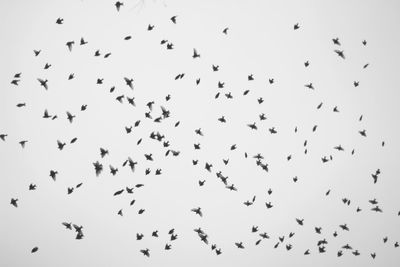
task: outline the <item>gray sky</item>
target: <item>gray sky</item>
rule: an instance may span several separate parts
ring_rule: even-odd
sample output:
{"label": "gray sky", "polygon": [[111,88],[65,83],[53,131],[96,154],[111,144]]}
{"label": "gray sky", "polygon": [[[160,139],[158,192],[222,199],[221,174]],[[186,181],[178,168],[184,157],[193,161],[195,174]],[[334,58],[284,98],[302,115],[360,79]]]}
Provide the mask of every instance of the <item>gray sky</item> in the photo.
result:
{"label": "gray sky", "polygon": [[[143,1],[125,1],[118,13],[112,1],[20,1],[2,0],[0,4],[0,33],[2,37],[0,53],[0,134],[7,134],[6,141],[0,140],[0,252],[0,266],[325,266],[398,266],[400,262],[399,249],[394,247],[396,241],[400,242],[400,227],[397,163],[399,156],[399,82],[396,64],[400,59],[398,50],[400,17],[398,1]],[[159,131],[181,155],[165,157],[166,147],[147,136],[153,131]],[[154,101],[153,119],[161,114],[161,105],[170,110],[171,116],[160,123],[144,118],[148,101]],[[201,241],[193,229],[200,226],[223,253],[219,256]],[[75,232],[64,229],[62,221],[83,225],[84,239],[75,241]],[[238,189],[237,193],[229,191],[214,174],[221,170]],[[251,157],[260,152],[269,166],[269,172],[262,171]],[[130,195],[125,192],[114,198],[114,192],[140,183],[146,185]],[[362,254],[356,257],[346,250],[340,259],[335,254],[347,243]],[[135,173],[121,166],[128,156],[138,162]],[[129,105],[125,97],[122,105],[114,99],[120,95],[135,97],[136,107]],[[92,163],[98,160],[104,165],[104,172],[97,178]],[[368,200],[375,198],[384,213],[374,213]],[[326,238],[326,253],[318,253],[317,241]],[[167,232],[174,227],[179,239],[170,242]],[[59,118],[53,120],[41,118],[45,109]],[[174,44],[173,51],[159,44],[163,38]],[[132,125],[140,119],[140,125],[127,135],[124,128]],[[124,82],[123,77],[134,78],[133,92]],[[255,246],[261,232],[267,232],[270,237]],[[14,74],[21,72],[19,86],[11,84]],[[49,90],[40,86],[37,78],[48,79]],[[109,163],[120,170],[116,176],[109,174]],[[58,170],[57,182],[48,177],[50,170]],[[67,189],[82,182],[82,186],[68,196]],[[77,116],[72,123],[67,122],[66,110]],[[248,208],[242,203],[256,195],[256,201]],[[201,206],[203,214],[202,218],[189,210]],[[378,169],[382,170],[375,185],[371,176]],[[57,150],[57,139],[67,143],[62,151]],[[100,158],[100,147],[108,149],[110,155]],[[145,161],[144,153],[153,153],[154,162]],[[64,44],[69,41],[76,41],[71,53]],[[213,164],[212,174],[203,169],[206,162]],[[333,155],[333,160],[323,164],[320,157]],[[150,248],[150,258],[144,257],[139,250]],[[18,209],[10,205],[10,198],[18,198]],[[335,54],[334,49],[344,50],[345,60]],[[276,249],[272,248],[283,235],[286,240]],[[192,59],[194,47],[201,54],[200,58]],[[257,123],[258,131],[251,130],[246,124]],[[347,224],[351,231],[340,230],[339,224]],[[304,226],[299,226],[294,218],[304,218]],[[342,204],[342,197],[352,200],[349,206]],[[235,241],[244,243],[244,250],[236,248]],[[135,233],[144,233],[144,238],[137,242]],[[81,36],[88,42],[87,46],[79,46]],[[27,190],[30,183],[38,185],[35,191]],[[178,73],[186,73],[182,80],[174,80]],[[342,152],[332,149],[339,144],[346,149]],[[267,130],[274,126],[279,133],[273,135]],[[150,235],[157,228],[160,236],[156,239]],[[332,38],[340,39],[341,46],[333,45]],[[267,119],[260,122],[258,115],[265,112]],[[224,115],[227,121],[224,125],[216,120]],[[253,225],[260,227],[258,233],[250,233]],[[212,64],[221,66],[218,72],[212,72]],[[217,89],[218,80],[225,83],[224,89]],[[202,128],[204,136],[196,135],[194,130]],[[62,25],[55,24],[57,17],[65,19]],[[201,150],[193,150],[194,143],[201,143]],[[316,234],[313,227],[322,227],[322,234]],[[28,140],[24,150],[17,142]],[[169,18],[177,14],[177,23],[173,24]],[[170,251],[163,250],[166,243],[173,245]],[[34,57],[33,49],[41,50],[40,56]],[[102,85],[96,85],[97,78],[105,78]],[[162,175],[154,175],[156,168],[162,168]],[[145,168],[151,168],[151,175],[144,176]],[[267,209],[264,202],[271,202],[275,207]],[[303,144],[306,139],[308,153],[304,154]],[[80,111],[81,104],[87,104],[87,111]],[[192,159],[199,159],[199,165],[192,166]],[[148,24],[156,25],[152,31],[147,31]],[[304,88],[311,82],[316,90]],[[261,105],[256,102],[259,96],[265,100]],[[32,255],[31,249],[36,246],[40,250]],[[294,23],[299,23],[300,29],[293,31]],[[366,129],[367,138],[357,132]],[[289,252],[284,248],[287,244],[294,246]],[[74,137],[79,138],[75,144],[68,143]],[[225,166],[221,160],[228,158],[230,163]],[[43,69],[46,62],[52,65],[48,70]],[[15,107],[19,103],[27,103],[24,108]],[[378,255],[374,261],[370,255],[373,251]],[[233,99],[227,99],[224,94],[232,93]],[[199,188],[198,179],[207,181]],[[142,215],[137,215],[140,208],[146,209]],[[101,57],[93,56],[96,50],[100,51]],[[232,144],[238,145],[236,150],[229,150]],[[309,248],[311,256],[302,255]],[[218,99],[213,98],[217,92],[222,92]],[[172,98],[166,103],[165,96],[169,94]],[[228,26],[228,35],[221,33]],[[254,81],[246,80],[253,73]],[[331,112],[336,105],[340,112]],[[76,78],[67,80],[72,72]],[[121,208],[124,216],[116,215]],[[307,59],[311,66],[303,67]],[[323,101],[322,109],[315,108]],[[291,179],[298,176],[297,184]]]}

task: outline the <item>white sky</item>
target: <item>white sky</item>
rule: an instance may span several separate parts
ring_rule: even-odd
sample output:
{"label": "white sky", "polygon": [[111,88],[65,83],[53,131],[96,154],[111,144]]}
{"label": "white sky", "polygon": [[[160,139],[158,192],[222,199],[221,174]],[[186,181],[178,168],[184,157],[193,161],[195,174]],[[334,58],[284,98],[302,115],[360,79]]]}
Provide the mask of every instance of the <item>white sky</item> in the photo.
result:
{"label": "white sky", "polygon": [[[398,1],[184,1],[172,0],[139,2],[125,0],[120,12],[115,11],[114,1],[21,1],[2,0],[0,4],[0,33],[2,37],[0,53],[0,134],[8,134],[5,142],[0,140],[0,266],[357,266],[399,266],[399,249],[393,246],[400,238],[398,162],[400,144],[398,140],[399,86],[397,63],[400,59],[398,50],[400,17]],[[159,143],[148,138],[151,131],[160,131],[181,154],[177,157],[164,156],[166,149]],[[144,118],[148,101],[155,101],[153,117],[159,116],[161,104],[171,111],[171,117],[158,124]],[[219,257],[192,230],[199,226],[209,234],[210,244],[216,244],[223,251]],[[75,234],[60,225],[65,221],[84,225],[84,240],[75,240]],[[256,166],[253,158],[244,159],[245,151],[251,156],[262,153],[271,170],[267,173]],[[219,170],[230,177],[228,181],[238,187],[237,193],[228,191],[214,174]],[[112,196],[115,191],[140,183],[146,184],[132,195]],[[339,259],[335,253],[348,243],[362,254],[358,258],[347,252]],[[253,224],[272,237],[256,246],[257,234],[251,233]],[[135,174],[120,165],[129,156],[139,162]],[[136,107],[114,100],[118,95],[135,96]],[[368,199],[378,199],[384,213],[374,213]],[[92,163],[99,160],[106,169],[96,178]],[[326,238],[326,253],[318,254],[317,241]],[[45,109],[59,117],[54,121],[41,118]],[[22,76],[19,86],[10,84],[14,74],[21,72]],[[139,119],[142,123],[128,135],[123,128],[134,124]],[[134,78],[134,91],[126,87],[123,77]],[[179,239],[170,242],[167,232],[174,227]],[[371,175],[378,167],[381,171],[377,184],[373,184]],[[173,51],[159,44],[163,38],[174,44]],[[36,78],[48,79],[49,91],[42,88]],[[345,50],[345,61],[334,54],[333,49]],[[77,116],[72,124],[66,120],[66,110]],[[256,195],[255,204],[247,208],[242,203]],[[100,159],[100,146],[111,151],[104,159]],[[272,247],[283,234],[286,240],[276,250]],[[68,142],[63,151],[57,149],[57,139]],[[198,206],[202,207],[202,218],[189,211]],[[108,164],[120,169],[115,177],[109,173]],[[82,186],[68,196],[67,189],[81,182]],[[56,183],[49,176],[50,169],[59,171]],[[323,164],[320,157],[333,155],[333,161]],[[152,153],[155,161],[145,162],[144,153]],[[203,169],[205,162],[213,164],[212,174]],[[10,198],[19,198],[18,209],[10,205]],[[64,43],[73,40],[75,45],[70,53]],[[151,258],[146,258],[139,251],[150,248]],[[241,241],[246,246],[244,250],[237,249],[233,243]],[[246,124],[257,122],[258,130],[253,132]],[[343,153],[333,150],[339,143],[346,149]],[[294,218],[304,218],[304,227],[298,226]],[[341,203],[344,196],[352,201],[350,207]],[[193,47],[202,55],[197,59],[192,58]],[[204,132],[203,138],[193,133],[198,127]],[[347,223],[350,232],[340,230],[339,225]],[[342,47],[335,46],[331,40],[337,36]],[[275,126],[279,134],[271,135],[267,130]],[[65,20],[63,26],[54,23],[59,16]],[[30,183],[37,184],[37,191],[27,190]],[[157,239],[150,236],[157,228],[161,236]],[[182,80],[173,80],[178,73],[186,73]],[[89,43],[85,46],[78,45],[81,36]],[[228,123],[222,124],[216,119],[224,115]],[[137,242],[135,233],[144,233],[144,238]],[[264,112],[268,120],[260,121],[257,116]],[[217,89],[218,81],[225,82],[225,89]],[[193,150],[193,143],[201,143],[201,150]],[[313,231],[316,226],[323,228],[320,236]],[[25,150],[17,143],[28,139]],[[221,66],[218,72],[212,72],[212,64]],[[312,81],[315,91],[303,87]],[[367,138],[363,138],[357,131],[367,130]],[[163,250],[167,242],[173,245],[170,251]],[[162,168],[162,175],[154,176],[156,168]],[[156,25],[152,32],[147,31],[147,24]],[[86,112],[79,111],[82,104],[88,104]],[[289,243],[294,246],[289,252],[283,247]],[[249,74],[254,74],[255,81],[246,81]],[[105,78],[102,85],[96,85],[97,78]],[[146,168],[153,170],[149,176],[143,175]],[[271,209],[265,207],[266,200],[275,206]],[[29,253],[34,246],[40,247],[35,254]],[[300,23],[300,30],[292,30],[295,23]],[[102,57],[94,57],[95,50],[100,50]],[[192,166],[192,159],[199,159],[199,165]],[[69,73],[75,73],[75,79],[67,80]],[[122,218],[116,214],[121,208],[125,214]],[[75,144],[68,144],[73,137],[79,138]],[[177,14],[177,25],[169,20]],[[42,69],[47,62],[53,65],[47,70]],[[24,102],[27,107],[17,108],[16,104]],[[202,78],[199,86],[194,85],[196,78]],[[302,64],[307,60],[311,61],[308,69]],[[231,144],[237,144],[237,150],[230,151]],[[256,102],[260,96],[265,100],[261,105]],[[336,229],[340,235],[335,239],[332,234]],[[373,251],[378,255],[374,261],[370,256]],[[136,213],[141,208],[146,210],[141,216]],[[33,49],[42,51],[34,58]],[[198,179],[207,181],[199,188]],[[268,84],[269,78],[275,78],[275,84]],[[353,87],[353,81],[361,81],[358,87]],[[131,208],[128,203],[134,198],[136,202]],[[289,232],[295,232],[294,238],[288,239]],[[247,96],[242,96],[245,89],[251,90]],[[233,100],[223,95],[232,92]],[[306,139],[308,154],[303,154]],[[227,167],[221,161],[230,158]],[[386,244],[381,240],[386,236],[390,237]],[[341,112],[331,112],[336,105]],[[309,248],[312,255],[302,255]],[[108,93],[112,86],[116,87],[114,93]],[[108,52],[112,53],[109,58],[102,58]],[[228,35],[221,34],[229,26]],[[131,41],[122,39],[131,34]],[[164,101],[169,93],[172,100]],[[221,96],[213,99],[218,90]],[[322,109],[315,109],[323,101]]]}

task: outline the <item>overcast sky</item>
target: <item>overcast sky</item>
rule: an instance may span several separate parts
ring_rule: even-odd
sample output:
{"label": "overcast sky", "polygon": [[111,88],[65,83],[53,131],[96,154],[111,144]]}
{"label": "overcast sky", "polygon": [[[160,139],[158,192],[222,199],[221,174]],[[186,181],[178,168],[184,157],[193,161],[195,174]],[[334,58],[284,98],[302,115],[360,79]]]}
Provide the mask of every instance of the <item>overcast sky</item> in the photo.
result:
{"label": "overcast sky", "polygon": [[[394,246],[400,239],[400,219],[398,163],[400,143],[398,76],[400,22],[398,1],[199,1],[159,0],[127,1],[117,13],[114,1],[45,1],[1,0],[0,5],[0,88],[0,134],[7,134],[4,141],[0,140],[0,266],[349,266],[400,266],[400,249]],[[173,150],[180,151],[179,156],[165,155],[168,148],[148,136],[154,131],[163,134]],[[83,226],[84,239],[76,240],[74,231],[65,229],[61,222],[70,222]],[[216,175],[220,170],[238,190],[230,192]],[[270,171],[264,172],[252,157],[261,152]],[[204,244],[193,230],[200,227],[208,234],[209,245]],[[113,195],[115,191],[144,183],[131,194]],[[134,173],[121,164],[129,157],[138,162]],[[159,123],[152,121],[161,114],[161,105],[170,111],[170,116]],[[327,239],[326,253],[318,253],[317,241]],[[97,178],[93,164],[97,160],[104,165],[103,171]],[[149,101],[154,101],[152,119],[145,118]],[[372,212],[371,199],[376,199],[383,213]],[[174,228],[179,238],[171,242],[167,231]],[[129,134],[124,130],[139,120],[141,124]],[[48,79],[48,91],[39,85],[38,78]],[[159,43],[164,39],[175,46],[171,51]],[[22,72],[19,85],[11,84],[15,74]],[[133,91],[125,84],[124,77],[133,78]],[[45,108],[56,119],[42,119]],[[249,208],[242,203],[254,196],[256,200]],[[255,245],[264,231],[271,237]],[[110,175],[109,164],[119,169],[116,176]],[[56,182],[49,177],[50,170],[58,170]],[[210,245],[215,243],[222,252],[218,257]],[[203,218],[189,210],[202,207]],[[344,50],[345,60],[335,54],[334,49]],[[57,140],[67,143],[61,152],[57,147]],[[107,149],[110,153],[101,159],[100,147]],[[70,195],[66,189],[84,183]],[[67,119],[67,111],[76,116],[71,124]],[[10,205],[11,198],[18,198],[18,208]],[[150,257],[145,257],[139,250],[150,249]],[[152,153],[154,161],[146,161],[144,154]],[[346,251],[340,247],[349,243],[354,250]],[[76,42],[70,52],[66,45],[70,40]],[[204,169],[205,162],[213,164],[211,172]],[[135,107],[128,103],[127,97],[135,97]],[[322,164],[321,158],[331,156],[334,159]],[[234,242],[242,242],[246,249],[238,249]],[[258,129],[253,131],[247,125],[255,122]],[[371,175],[380,172],[376,185]],[[136,233],[144,233],[143,240],[136,240]],[[194,48],[200,54],[200,58],[192,58]],[[351,200],[350,206],[342,203],[343,197]],[[283,235],[284,239],[275,250],[274,245]],[[171,251],[163,250],[166,243],[172,244]],[[87,45],[78,45],[82,36],[87,41]],[[38,185],[36,190],[28,190],[30,183]],[[322,234],[317,234],[313,227],[322,227]],[[153,230],[158,230],[159,238],[151,237]],[[63,25],[56,24],[57,18],[64,18]],[[251,233],[252,226],[258,226],[258,233]],[[332,38],[339,38],[340,46],[334,44]],[[336,257],[339,250],[345,251],[343,257]],[[182,79],[174,80],[180,73],[186,73]],[[259,116],[263,112],[267,119],[261,122]],[[200,127],[205,136],[194,133]],[[267,209],[265,202],[271,202],[274,207]],[[295,218],[305,219],[302,227]],[[28,140],[24,149],[18,142]],[[154,175],[157,168],[162,170],[162,175]],[[36,58],[32,50],[42,50]],[[219,71],[213,71],[212,65],[219,65]],[[224,88],[218,88],[218,81],[224,82]],[[345,223],[350,231],[339,229]],[[152,31],[147,30],[148,24],[155,25]],[[123,94],[122,104],[115,99]],[[33,247],[40,248],[36,253],[30,253]],[[104,79],[102,84],[95,84],[98,78]],[[226,124],[217,120],[224,115]],[[297,31],[292,28],[297,23],[301,26]],[[268,132],[274,126],[278,134]],[[366,138],[358,133],[366,129]],[[334,150],[340,144],[345,151]],[[201,188],[198,180],[207,180]],[[169,19],[176,15],[176,25]],[[313,83],[314,90],[304,87]],[[72,72],[76,78],[67,80]],[[193,149],[198,142],[201,150]],[[95,58],[96,49],[102,54]],[[352,255],[357,249],[361,256]],[[226,166],[221,159],[229,159]],[[369,255],[376,252],[375,260]],[[303,255],[308,248],[311,254]],[[123,216],[117,214],[122,208]]]}

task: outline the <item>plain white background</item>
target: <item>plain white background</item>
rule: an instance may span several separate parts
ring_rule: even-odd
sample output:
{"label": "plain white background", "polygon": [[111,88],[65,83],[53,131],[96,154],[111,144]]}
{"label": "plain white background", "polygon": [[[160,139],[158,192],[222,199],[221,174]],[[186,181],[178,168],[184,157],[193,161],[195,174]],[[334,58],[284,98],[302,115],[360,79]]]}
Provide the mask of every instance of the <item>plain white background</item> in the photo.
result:
{"label": "plain white background", "polygon": [[[118,13],[112,1],[16,1],[2,0],[0,4],[1,61],[0,66],[0,133],[9,134],[5,142],[0,141],[0,266],[7,266],[307,266],[397,266],[400,260],[398,251],[393,245],[400,238],[397,158],[399,146],[398,63],[399,22],[397,1],[126,1]],[[161,131],[171,143],[171,148],[182,151],[179,157],[164,157],[165,149],[157,142],[148,138],[151,131]],[[155,100],[153,117],[160,116],[160,104],[171,110],[171,117],[158,124],[144,118],[146,103]],[[203,244],[193,229],[201,226],[223,253],[217,257],[210,247]],[[262,152],[271,170],[267,173],[256,167],[254,159],[244,159],[245,151],[251,156]],[[61,226],[63,221],[84,225],[84,240],[75,240],[75,234]],[[237,193],[228,191],[214,175],[220,169],[238,189]],[[348,242],[362,254],[357,258],[348,252],[341,258],[336,257],[337,250]],[[132,195],[112,196],[115,191],[139,183],[146,184]],[[253,224],[272,236],[256,247],[257,234],[251,233]],[[120,165],[129,155],[139,163],[134,174]],[[118,103],[114,98],[122,94],[135,98],[137,107]],[[377,198],[384,213],[372,213],[368,199]],[[328,239],[327,252],[319,255],[316,243],[323,238]],[[67,142],[74,137],[79,137],[74,145],[67,144],[62,152],[57,149],[57,139]],[[105,171],[96,178],[92,163],[98,160],[103,163]],[[123,128],[132,124],[141,119],[141,125],[128,136]],[[59,117],[53,121],[41,119],[44,109]],[[14,74],[23,72],[19,87],[10,84]],[[134,77],[134,91],[126,87],[123,77]],[[378,167],[382,171],[377,184],[373,184],[371,175]],[[170,242],[167,233],[173,227],[178,234],[178,240]],[[49,90],[41,88],[36,78],[48,78]],[[96,50],[113,53],[109,58],[93,57]],[[175,44],[172,51],[159,44],[163,38]],[[202,206],[204,217],[195,216],[189,209]],[[119,168],[119,173],[114,177],[109,173],[108,164]],[[286,241],[276,249],[272,249],[278,238],[285,235]],[[83,186],[67,196],[67,189],[81,182]],[[345,50],[345,61],[334,54],[333,49]],[[56,183],[48,176],[51,169],[59,171]],[[72,124],[66,120],[66,110],[77,116]],[[246,207],[242,203],[256,195],[254,206]],[[321,164],[321,156],[333,156],[334,160],[326,164]],[[100,158],[100,146],[111,151],[104,159]],[[143,153],[153,153],[154,162],[146,162]],[[15,208],[9,204],[11,198],[19,198],[19,207]],[[145,258],[139,250],[150,248],[151,258]],[[213,174],[204,169],[205,161],[213,164]],[[258,131],[252,131],[245,124],[257,122]],[[70,53],[64,43],[73,40],[75,45]],[[238,250],[233,243],[243,241],[246,249]],[[193,47],[202,55],[199,59],[192,59]],[[350,232],[339,231],[339,224],[346,223]],[[330,39],[340,37],[341,47],[336,47]],[[37,183],[37,191],[27,191],[30,183]],[[352,200],[349,208],[342,203],[344,196]],[[298,226],[294,218],[304,218],[304,227]],[[308,155],[303,154],[304,140],[308,140]],[[332,148],[340,144],[346,149],[338,153]],[[65,19],[63,26],[54,23],[59,16]],[[322,226],[322,236],[314,232],[315,226]],[[225,89],[217,89],[218,80],[225,82]],[[261,112],[269,118],[261,123],[258,118]],[[150,236],[157,228],[161,236],[157,239]],[[202,128],[204,137],[194,134],[196,128]],[[162,168],[163,175],[154,176],[155,168]],[[136,242],[136,233],[144,233],[144,239]],[[220,65],[220,71],[212,72],[211,64]],[[178,73],[186,73],[182,80],[173,80]],[[367,130],[367,138],[360,137],[358,130]],[[25,150],[17,143],[22,140],[28,140]],[[89,43],[85,46],[78,45],[81,36]],[[216,119],[224,115],[228,123],[222,124]],[[282,245],[292,243],[293,249],[288,252]],[[278,134],[270,135],[269,127],[276,127]],[[88,104],[87,112],[79,112],[82,104]],[[164,244],[172,243],[172,250],[164,251]],[[146,168],[152,168],[152,175],[143,176]],[[265,201],[271,201],[274,207],[266,210]],[[303,86],[312,81],[314,92]],[[36,255],[29,252],[34,246],[40,247]],[[193,150],[193,144],[199,142],[202,150]],[[197,181],[206,179],[205,187],[199,187]],[[96,85],[97,78],[104,78],[104,85]],[[199,159],[199,166],[192,166],[191,159]],[[156,25],[152,32],[147,31],[147,24]],[[233,99],[226,99],[222,93],[232,93]],[[311,256],[302,256],[306,248],[311,250]],[[224,166],[221,158],[230,158],[229,164]],[[249,82],[247,77],[251,72],[256,80]],[[43,51],[35,58],[32,49]],[[136,213],[141,207],[146,210],[142,216]],[[300,23],[300,30],[292,30],[295,23]],[[68,81],[69,73],[75,73],[75,79]],[[121,208],[125,214],[122,218],[116,214]],[[264,98],[264,104],[256,103],[259,96]],[[177,14],[177,25],[169,20]],[[47,62],[53,65],[47,70],[42,69]],[[196,78],[202,78],[199,86],[194,85]],[[308,69],[302,64],[307,60],[311,61]],[[237,150],[230,151],[231,144],[237,144]],[[213,99],[218,90],[221,94],[220,99]],[[165,102],[166,94],[171,94],[171,101]],[[296,235],[286,242],[290,231]],[[355,88],[352,81],[360,81],[360,86]],[[108,92],[112,86],[117,87],[112,95]],[[336,238],[331,237],[336,229],[340,235]],[[275,78],[275,84],[268,84],[269,78]],[[247,89],[251,92],[245,97],[241,94]],[[387,244],[381,240],[386,236],[390,237]],[[375,261],[368,255],[377,252]],[[139,147],[135,144],[141,137],[143,141]],[[300,179],[296,184],[292,180],[294,175]],[[317,132],[312,132],[313,125],[318,125]],[[272,195],[267,194],[268,187],[273,189]],[[26,101],[26,107],[15,106]],[[137,202],[130,208],[132,197]],[[229,26],[228,35],[221,34]],[[122,39],[131,34],[131,41]],[[338,105],[339,113],[331,112]],[[322,109],[315,109],[323,101]],[[332,193],[325,197],[328,188]]]}

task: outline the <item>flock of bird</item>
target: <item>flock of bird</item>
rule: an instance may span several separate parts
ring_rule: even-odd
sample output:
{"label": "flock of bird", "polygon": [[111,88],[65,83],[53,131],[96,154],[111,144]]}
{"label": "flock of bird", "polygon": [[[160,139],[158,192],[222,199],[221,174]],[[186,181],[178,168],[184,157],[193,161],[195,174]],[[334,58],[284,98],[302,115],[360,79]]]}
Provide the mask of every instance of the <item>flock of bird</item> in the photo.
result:
{"label": "flock of bird", "polygon": [[[151,152],[145,154],[140,158],[127,157],[119,166],[103,163],[110,152],[106,147],[99,147],[99,159],[92,161],[93,175],[99,177],[107,170],[114,176],[118,175],[121,168],[126,168],[133,173],[138,174],[137,166],[142,165],[149,161],[158,162]],[[257,246],[269,240],[273,240],[271,246],[276,249],[283,246],[288,252],[294,247],[292,239],[296,232],[291,232],[286,235],[276,236],[260,230],[258,226],[254,225],[249,232],[258,237],[255,244],[247,244],[239,240],[231,245],[239,249],[244,249],[253,245]],[[146,112],[132,125],[125,126],[120,134],[132,134],[134,128],[140,127],[143,120],[148,120],[157,123],[163,123],[173,116],[173,110],[168,108],[161,104],[157,110],[155,101],[151,101],[146,104]],[[306,248],[302,253],[308,255],[315,253],[326,253],[329,249],[329,239],[337,237],[341,232],[350,231],[351,227],[346,223],[337,226],[337,230],[331,233],[324,232],[322,226],[311,226],[315,233],[321,237],[315,247]],[[165,134],[153,130],[149,135],[141,137],[136,143],[138,147],[145,138],[153,139],[160,144],[160,150],[165,150],[165,157],[186,157],[181,151],[173,147]],[[202,164],[207,172],[215,174],[217,179],[221,181],[226,190],[233,191],[240,190],[222,170],[215,170],[215,163],[209,162],[201,162],[197,159],[188,159],[194,168]],[[80,113],[68,111],[63,114],[51,114],[48,109],[44,110],[42,118],[48,120],[66,120],[71,123],[88,109],[88,104],[83,104],[80,109]],[[362,251],[348,242],[334,251],[338,258],[348,252],[355,256],[365,255],[374,259],[377,255],[376,251]],[[199,236],[199,241],[210,247],[215,255],[223,255],[223,248],[211,241],[207,232],[199,227],[192,230]],[[267,172],[271,167],[261,152],[253,155],[243,151],[244,160],[249,159],[254,161],[255,167]],[[67,221],[60,223],[60,227],[64,226],[66,230],[75,232],[75,239],[79,240],[85,238],[84,226]],[[383,213],[383,208],[376,198],[367,200],[370,206],[365,209],[356,206],[355,212],[370,212]],[[335,37],[329,40],[333,44],[332,55],[336,54],[339,60],[346,60],[346,55],[339,38]],[[257,114],[258,121],[253,121],[242,127],[248,127],[252,131],[261,131],[262,122],[268,119],[265,113]],[[90,41],[83,37],[78,41],[72,40],[65,42],[65,49],[73,53],[77,45],[82,46],[88,45]],[[122,194],[132,195],[136,191],[145,186],[144,184],[137,184],[131,187],[127,186],[112,193],[116,197]],[[136,98],[123,95],[115,96],[115,100],[119,103],[136,107]],[[56,140],[53,142],[60,151],[78,142],[79,136],[68,141]],[[218,99],[222,95],[228,100],[234,97],[231,92],[222,93],[225,83],[219,80],[217,87],[220,91],[215,94],[214,99]],[[165,251],[173,248],[172,242],[179,238],[174,228],[168,231],[169,239],[165,245]],[[37,80],[37,86],[46,90],[52,90],[51,81],[40,76]],[[187,211],[200,218],[208,216],[199,205]],[[122,77],[129,91],[135,93],[135,80],[131,77]],[[163,175],[163,170],[159,168],[145,168],[143,175]],[[331,148],[339,153],[347,153],[354,154],[356,150],[345,148],[340,144]],[[379,183],[381,171],[378,167],[371,175],[370,182],[374,184]],[[299,232],[308,223],[306,218],[293,218],[293,222],[297,224]],[[11,80],[11,86],[18,86],[23,78],[23,73],[16,73]],[[321,164],[326,164],[334,160],[333,153],[320,156]],[[174,44],[164,38],[159,44],[169,50],[175,49]],[[16,208],[24,201],[15,196],[10,199],[10,204]],[[251,199],[245,200],[242,204],[247,207],[253,206],[257,198],[255,194]],[[383,243],[392,242],[392,246],[397,248],[400,243],[385,236],[381,239]],[[104,54],[97,49],[93,56],[106,58],[112,56],[111,51]],[[206,135],[206,131],[199,127],[193,130],[193,134],[198,137]],[[58,170],[51,169],[48,176],[57,183]],[[138,252],[149,258],[152,252],[150,248],[144,247]],[[114,8],[116,12],[122,12],[125,3],[117,1]],[[22,149],[29,149],[29,140],[18,140],[18,142]],[[75,186],[66,188],[67,194],[71,194],[84,184],[80,183]],[[0,140],[7,143],[11,137],[5,132],[0,132]],[[197,49],[193,49],[192,59],[197,61],[202,56]],[[266,133],[273,135],[279,134],[278,127],[270,127]],[[358,133],[360,138],[367,138],[367,129],[360,129]],[[171,16],[169,23],[179,24],[179,16]],[[218,72],[220,68],[216,63],[209,67],[211,72]],[[229,36],[229,27],[221,28],[221,35]],[[317,90],[311,82],[303,85],[305,89]],[[274,204],[268,201],[263,204],[267,210],[274,208]],[[350,197],[345,197],[341,199],[344,205],[351,205]],[[38,57],[42,56],[41,49],[33,50],[33,56]],[[304,154],[308,153],[308,139],[303,142]],[[221,123],[229,123],[224,115],[216,119]],[[220,159],[224,166],[229,166],[230,162],[229,158]],[[62,18],[57,18],[55,23],[62,26],[66,21]],[[301,31],[301,25],[297,23],[293,26],[292,31]],[[179,73],[173,79],[178,80],[185,78],[185,73]],[[146,236],[142,233],[136,233],[136,240],[142,240]],[[154,230],[151,234],[151,238],[159,238],[158,230]],[[237,97],[249,97],[251,90],[245,90],[242,95]],[[200,143],[194,143],[193,150],[202,150]],[[204,187],[207,180],[198,180],[198,187]],[[254,74],[250,74],[246,76],[248,82],[255,80]],[[145,207],[138,207],[137,214],[142,214],[146,211]],[[15,104],[17,108],[23,108],[28,104],[24,102]],[[28,188],[31,191],[37,190],[37,185],[31,183]],[[124,216],[124,209],[119,209],[115,216]],[[308,68],[312,62],[308,60],[303,62],[304,68]],[[260,97],[255,100],[259,105],[263,105],[264,99]],[[153,31],[156,26],[149,24],[145,30]],[[68,80],[75,79],[75,73],[67,74]],[[95,85],[103,85],[103,78],[98,78]],[[367,40],[361,40],[359,46],[367,46]],[[192,85],[196,86],[200,84],[201,79],[197,78]],[[45,63],[44,70],[52,67],[52,63]],[[179,120],[173,124],[173,128],[179,128],[180,124]],[[340,112],[339,107],[334,105],[332,112]],[[230,147],[230,151],[236,150],[239,146],[235,144]],[[30,252],[35,253],[39,251],[39,247],[35,246]],[[173,96],[169,94],[165,98],[166,104]],[[331,194],[331,188],[324,193],[327,198]],[[276,82],[273,78],[269,78],[267,83],[272,84]],[[129,202],[129,206],[133,206],[137,200],[133,199]],[[312,126],[312,133],[317,131],[318,125]],[[126,41],[131,40],[132,36],[127,36],[122,39]],[[360,86],[360,81],[354,81],[354,87]],[[322,101],[315,109],[320,110],[323,106]],[[269,188],[266,194],[271,195],[274,189]],[[110,94],[114,94],[115,86],[109,89]],[[295,175],[292,182],[297,183],[299,178]],[[292,155],[288,155],[286,161],[292,160]],[[363,69],[368,67],[370,63],[365,63]],[[358,120],[362,122],[363,116],[361,115]],[[296,125],[293,132],[299,131]],[[400,217],[400,210],[395,214]],[[381,147],[386,145],[382,140]]]}

